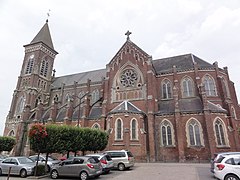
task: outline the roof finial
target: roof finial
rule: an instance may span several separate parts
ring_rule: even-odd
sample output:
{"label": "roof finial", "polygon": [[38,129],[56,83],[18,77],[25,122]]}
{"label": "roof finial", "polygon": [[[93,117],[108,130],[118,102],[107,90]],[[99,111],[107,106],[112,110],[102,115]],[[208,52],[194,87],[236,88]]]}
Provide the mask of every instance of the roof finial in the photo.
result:
{"label": "roof finial", "polygon": [[48,22],[48,18],[50,17],[50,10],[51,12],[50,8],[47,13],[47,18],[46,22]]}
{"label": "roof finial", "polygon": [[127,40],[131,39],[128,37],[133,33],[128,30],[125,34],[127,36]]}

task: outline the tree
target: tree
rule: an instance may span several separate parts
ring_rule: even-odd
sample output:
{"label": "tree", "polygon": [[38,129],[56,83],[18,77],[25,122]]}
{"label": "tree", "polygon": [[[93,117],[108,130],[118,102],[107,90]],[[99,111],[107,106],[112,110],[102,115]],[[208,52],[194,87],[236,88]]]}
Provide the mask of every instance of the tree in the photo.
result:
{"label": "tree", "polygon": [[[38,162],[40,153],[45,153],[47,150],[47,145],[46,147],[47,141],[47,139],[48,135],[45,126],[39,123],[35,124],[30,128],[29,134],[29,138],[30,144],[31,149],[38,153],[38,155],[37,159],[38,159],[36,163],[36,167],[38,167]],[[36,177],[37,172],[37,168],[35,168],[34,176],[35,175]],[[47,168],[47,160],[45,163],[45,171]]]}
{"label": "tree", "polygon": [[11,151],[16,143],[16,139],[12,137],[8,136],[0,136],[0,152],[5,151]]}
{"label": "tree", "polygon": [[35,152],[42,153],[46,152],[46,146],[47,142],[46,140],[48,136],[46,129],[47,128],[43,125],[39,123],[38,123],[36,124],[35,124],[30,128],[29,133],[29,137],[30,145],[31,149],[35,151]]}

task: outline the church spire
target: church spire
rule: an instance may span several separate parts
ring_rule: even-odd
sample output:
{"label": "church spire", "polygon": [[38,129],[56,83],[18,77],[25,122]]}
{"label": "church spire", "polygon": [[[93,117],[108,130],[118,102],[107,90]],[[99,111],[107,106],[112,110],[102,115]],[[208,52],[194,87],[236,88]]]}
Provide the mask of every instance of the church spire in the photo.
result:
{"label": "church spire", "polygon": [[34,44],[40,42],[44,43],[45,44],[49,47],[53,49],[54,51],[54,49],[51,37],[49,28],[48,23],[48,19],[47,19],[45,24],[44,25],[38,33],[31,42],[30,44]]}

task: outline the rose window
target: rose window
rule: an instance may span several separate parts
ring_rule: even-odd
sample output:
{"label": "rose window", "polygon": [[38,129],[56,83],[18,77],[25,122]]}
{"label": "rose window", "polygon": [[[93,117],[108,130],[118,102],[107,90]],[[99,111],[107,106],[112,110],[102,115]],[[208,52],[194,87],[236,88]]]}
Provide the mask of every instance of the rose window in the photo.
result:
{"label": "rose window", "polygon": [[137,81],[138,77],[137,78],[137,73],[132,69],[128,69],[124,71],[123,72],[120,78],[120,80],[121,84],[125,87],[134,87]]}

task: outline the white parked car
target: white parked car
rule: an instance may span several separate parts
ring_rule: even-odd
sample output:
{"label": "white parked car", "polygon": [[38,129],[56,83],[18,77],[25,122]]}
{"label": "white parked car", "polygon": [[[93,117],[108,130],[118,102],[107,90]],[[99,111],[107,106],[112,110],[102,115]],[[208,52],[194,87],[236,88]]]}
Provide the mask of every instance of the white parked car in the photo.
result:
{"label": "white parked car", "polygon": [[219,153],[214,153],[214,157],[212,158],[210,163],[211,163],[210,171],[213,173],[214,173],[214,165],[217,160],[223,156],[229,155],[233,155],[237,154],[240,155],[240,152],[221,152]]}
{"label": "white parked car", "polygon": [[240,156],[239,154],[235,154],[235,155],[224,155],[219,158],[214,164],[214,176],[219,179],[222,180],[240,180]]}

